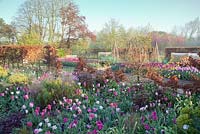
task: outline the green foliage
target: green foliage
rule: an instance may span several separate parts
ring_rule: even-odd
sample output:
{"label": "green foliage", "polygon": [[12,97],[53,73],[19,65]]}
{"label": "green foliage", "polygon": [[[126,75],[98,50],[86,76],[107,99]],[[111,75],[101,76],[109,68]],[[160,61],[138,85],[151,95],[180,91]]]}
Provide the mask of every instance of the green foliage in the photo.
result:
{"label": "green foliage", "polygon": [[7,70],[0,66],[0,78],[6,78],[4,77],[8,76],[8,74]]}
{"label": "green foliage", "polygon": [[44,87],[45,88],[49,91],[52,92],[52,90],[60,89],[62,86],[62,80],[58,78],[56,80],[52,80],[44,81],[44,85],[43,83]]}
{"label": "green foliage", "polygon": [[138,34],[132,35],[131,40],[129,42],[130,47],[147,47],[147,48],[151,47],[151,43],[152,41],[150,36],[148,35],[146,35],[139,33]]}
{"label": "green foliage", "polygon": [[115,63],[116,61],[116,59],[112,56],[107,56],[101,55],[99,58],[101,66],[102,65],[108,65],[108,66]]}
{"label": "green foliage", "polygon": [[81,39],[77,41],[72,47],[72,53],[76,55],[83,55],[88,51],[89,47],[89,41],[85,39]]}
{"label": "green foliage", "polygon": [[28,84],[29,83],[29,79],[28,78],[25,74],[19,73],[14,73],[16,74],[12,74],[12,75],[8,77],[8,82],[12,84]]}
{"label": "green foliage", "polygon": [[146,132],[160,134],[164,133],[169,134],[175,134],[177,133],[176,128],[175,122],[173,121],[176,116],[176,113],[174,109],[173,108],[169,108],[168,107],[167,112],[161,110],[160,107],[156,107],[155,110],[156,111],[147,111],[143,113],[141,113],[141,126],[138,127],[137,130],[140,133],[144,133]]}
{"label": "green foliage", "polygon": [[115,71],[119,70],[121,68],[119,64],[113,64],[111,67],[112,70]]}
{"label": "green foliage", "polygon": [[30,130],[26,127],[21,127],[23,128],[18,128],[13,130],[12,132],[16,134],[30,134]]}
{"label": "green foliage", "polygon": [[[200,124],[200,106],[192,107],[185,106],[187,107],[183,107],[180,112],[180,114],[177,118],[177,125],[181,132],[184,131],[182,132],[187,132],[188,134],[199,133],[200,133],[200,129],[199,125],[196,124]],[[188,128],[186,127],[184,126],[188,126]]]}
{"label": "green foliage", "polygon": [[64,66],[71,67],[76,67],[77,65],[77,63],[75,62],[70,62],[64,61],[66,62],[62,62],[63,67]]}
{"label": "green foliage", "polygon": [[57,54],[58,57],[62,57],[66,56],[65,49],[61,48],[56,50]]}
{"label": "green foliage", "polygon": [[12,39],[16,34],[15,28],[11,25],[5,23],[3,19],[1,17],[0,20],[0,43],[5,44],[3,43],[7,44],[11,43]]}
{"label": "green foliage", "polygon": [[42,45],[42,40],[41,42],[40,37],[36,32],[32,32],[29,34],[25,34],[27,33],[22,34],[22,36],[20,36],[18,40],[18,44],[23,45]]}
{"label": "green foliage", "polygon": [[126,32],[124,27],[115,20],[113,19],[112,19],[107,23],[106,23],[104,27],[97,35],[97,40],[96,44],[92,45],[91,47],[107,49],[113,49],[115,44],[119,47],[121,47],[125,45],[126,43]]}
{"label": "green foliage", "polygon": [[58,101],[61,99],[59,98],[66,97],[73,98],[75,96],[75,92],[76,86],[72,84],[71,85],[68,83],[64,82],[59,78],[58,78],[54,80],[48,80],[43,83],[43,85],[44,89],[40,91],[36,97],[36,103],[40,105],[42,107],[47,106],[45,105],[50,104],[54,101]]}

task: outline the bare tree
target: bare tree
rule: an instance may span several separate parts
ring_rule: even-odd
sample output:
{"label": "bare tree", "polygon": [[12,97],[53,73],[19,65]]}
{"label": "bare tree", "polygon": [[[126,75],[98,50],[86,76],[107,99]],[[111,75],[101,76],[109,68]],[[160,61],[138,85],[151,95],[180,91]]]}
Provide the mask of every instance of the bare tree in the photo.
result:
{"label": "bare tree", "polygon": [[66,6],[61,8],[60,13],[61,19],[62,19],[61,23],[62,25],[62,29],[61,42],[60,47],[65,47],[65,45],[68,49],[71,48],[72,42],[73,44],[75,40],[76,41],[82,38],[88,37],[92,38],[94,37],[92,33],[88,30],[87,25],[85,23],[85,17],[80,15],[79,14],[79,10],[77,6],[72,2],[71,2]]}
{"label": "bare tree", "polygon": [[18,29],[17,29],[22,35],[22,33],[29,34],[34,33],[38,34],[40,41],[45,42],[50,42],[50,43],[54,42],[58,42],[58,41],[60,38],[60,34],[61,30],[60,29],[61,25],[60,22],[61,20],[59,14],[60,9],[65,5],[67,5],[69,0],[26,0],[20,7],[14,21],[15,25]]}

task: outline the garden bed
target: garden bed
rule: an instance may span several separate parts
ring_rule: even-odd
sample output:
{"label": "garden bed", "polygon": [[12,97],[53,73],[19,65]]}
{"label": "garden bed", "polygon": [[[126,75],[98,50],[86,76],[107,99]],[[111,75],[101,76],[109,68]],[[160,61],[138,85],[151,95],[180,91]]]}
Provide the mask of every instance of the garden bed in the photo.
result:
{"label": "garden bed", "polygon": [[[137,81],[137,75],[133,75],[133,72],[124,73],[123,70],[118,70],[112,71],[111,69],[99,70],[88,65],[81,59],[74,70],[74,67],[71,71],[63,69],[59,73],[55,75],[54,72],[43,72],[38,78],[34,72],[29,79],[27,73],[23,75],[16,74],[2,69],[2,80],[6,86],[2,86],[0,92],[0,115],[1,119],[0,124],[1,133],[16,133],[53,134],[67,133],[76,134],[98,134],[121,133],[121,134],[144,133],[199,133],[200,129],[196,124],[200,123],[199,109],[200,105],[200,97],[198,92],[184,91],[180,94],[173,89],[182,87],[174,87],[169,85],[171,79],[161,79],[158,74],[151,73],[149,77],[158,79],[150,79],[140,75],[140,81]],[[196,83],[180,80],[178,81],[173,81],[176,86],[180,85],[184,86],[189,85],[193,85]],[[15,76],[9,82],[7,74]],[[159,85],[161,81],[163,85],[159,86]]]}

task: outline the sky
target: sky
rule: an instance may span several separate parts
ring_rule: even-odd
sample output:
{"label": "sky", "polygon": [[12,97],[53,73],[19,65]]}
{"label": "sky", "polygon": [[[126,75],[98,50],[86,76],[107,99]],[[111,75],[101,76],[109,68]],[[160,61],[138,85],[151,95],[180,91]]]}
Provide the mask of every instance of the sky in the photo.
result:
{"label": "sky", "polygon": [[[196,17],[200,17],[200,0],[73,0],[79,6],[80,14],[86,17],[86,22],[88,26],[91,31],[98,31],[102,29],[105,23],[112,19],[116,20],[126,28],[132,27],[135,28],[145,26],[148,24],[150,24],[154,30],[165,31],[169,32],[176,26],[181,26],[190,21],[195,19]],[[0,18],[2,18],[7,22],[5,23],[10,23],[15,15],[16,15],[17,11],[20,6],[25,0],[0,0]]]}

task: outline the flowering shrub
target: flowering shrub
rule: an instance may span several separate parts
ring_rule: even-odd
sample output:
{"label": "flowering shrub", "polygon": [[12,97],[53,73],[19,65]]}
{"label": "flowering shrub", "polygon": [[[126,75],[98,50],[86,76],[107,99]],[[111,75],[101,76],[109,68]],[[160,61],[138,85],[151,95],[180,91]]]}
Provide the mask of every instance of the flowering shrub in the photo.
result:
{"label": "flowering shrub", "polygon": [[200,74],[199,70],[194,67],[177,67],[171,70],[164,70],[162,71],[162,75],[167,78],[169,78],[175,75],[180,79],[185,80],[193,80],[193,75],[195,75],[195,76],[200,78]]}
{"label": "flowering shrub", "polygon": [[28,78],[25,74],[19,73],[14,73],[16,74],[12,74],[12,75],[8,77],[8,82],[14,84],[28,84],[29,83],[29,79]]}
{"label": "flowering shrub", "polygon": [[35,98],[36,102],[41,106],[46,106],[48,104],[52,103],[54,101],[58,101],[60,98],[65,96],[66,97],[71,97],[73,98],[76,94],[75,95],[76,86],[72,84],[70,84],[64,81],[61,80],[63,79],[58,78],[57,79],[51,80],[45,80],[43,83],[43,88],[44,86],[43,90],[39,91],[39,92]]}
{"label": "flowering shrub", "polygon": [[6,78],[4,77],[8,76],[8,74],[7,70],[0,66],[0,78]]}

